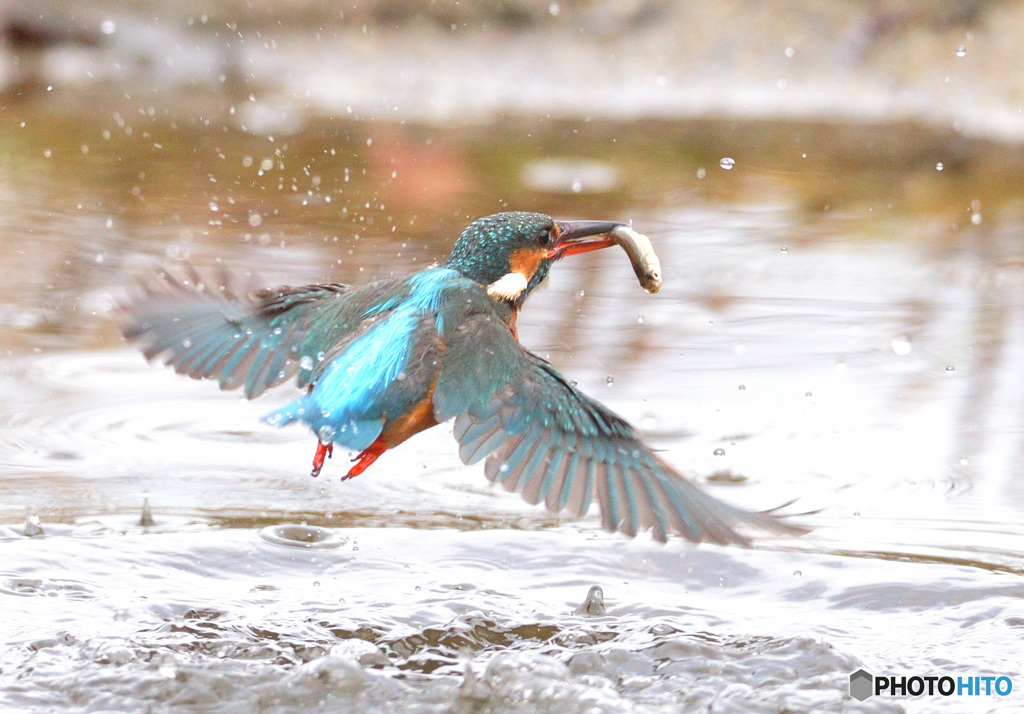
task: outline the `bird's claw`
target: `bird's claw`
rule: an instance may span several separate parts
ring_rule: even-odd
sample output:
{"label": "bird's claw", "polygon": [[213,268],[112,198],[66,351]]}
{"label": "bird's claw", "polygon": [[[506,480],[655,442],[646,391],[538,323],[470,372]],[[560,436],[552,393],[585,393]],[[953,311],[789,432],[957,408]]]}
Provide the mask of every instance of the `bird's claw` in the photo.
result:
{"label": "bird's claw", "polygon": [[316,477],[320,474],[326,458],[331,458],[333,454],[333,443],[327,443],[319,442],[313,460],[313,467],[311,471],[311,476]]}
{"label": "bird's claw", "polygon": [[379,439],[372,444],[353,458],[354,463],[346,475],[341,478],[341,481],[346,481],[356,477],[362,473],[371,465],[376,461],[376,459],[386,451],[387,447],[382,440]]}

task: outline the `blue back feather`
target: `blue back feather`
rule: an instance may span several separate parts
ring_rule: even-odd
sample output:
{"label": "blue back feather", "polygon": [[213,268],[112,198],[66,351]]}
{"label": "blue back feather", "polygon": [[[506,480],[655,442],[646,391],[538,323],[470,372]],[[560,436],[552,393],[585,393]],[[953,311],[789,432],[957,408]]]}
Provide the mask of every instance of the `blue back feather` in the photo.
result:
{"label": "blue back feather", "polygon": [[[363,314],[364,321],[370,321],[368,328],[323,366],[318,379],[310,392],[264,417],[267,422],[279,426],[298,420],[308,423],[323,442],[336,442],[354,450],[364,450],[380,435],[386,415],[401,415],[414,405],[401,402],[408,401],[408,394],[389,395],[388,389],[402,374],[413,347],[413,338],[424,316],[434,316],[435,335],[443,329],[442,308],[446,290],[467,281],[457,271],[446,268],[435,268],[414,275],[401,283],[399,292],[369,307]],[[389,396],[400,401],[389,403]]]}

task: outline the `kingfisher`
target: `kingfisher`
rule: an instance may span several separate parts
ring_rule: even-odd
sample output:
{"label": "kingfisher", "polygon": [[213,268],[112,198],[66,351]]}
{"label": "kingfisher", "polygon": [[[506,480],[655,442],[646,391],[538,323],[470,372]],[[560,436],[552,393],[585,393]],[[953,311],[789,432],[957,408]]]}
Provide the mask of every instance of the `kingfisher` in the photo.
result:
{"label": "kingfisher", "polygon": [[504,212],[477,219],[459,236],[446,262],[402,278],[381,280],[359,287],[336,283],[240,291],[226,270],[210,285],[191,267],[182,278],[166,270],[120,307],[123,336],[139,345],[147,359],[159,358],[189,378],[216,380],[222,389],[241,388],[249,400],[294,376],[301,396],[262,418],[272,426],[304,422],[318,438],[311,473],[317,477],[336,444],[358,454],[342,480],[357,477],[386,452],[420,432],[453,419],[461,460],[468,465],[486,459],[484,475],[533,503],[581,518],[597,500],[604,529],[632,537],[645,530],[662,543],[673,533],[695,542],[749,545],[749,537],[734,528],[739,524],[774,534],[800,534],[804,530],[780,519],[773,511],[749,512],[715,499],[684,478],[643,443],[637,431],[623,419],[587,395],[518,341],[517,317],[527,298],[546,278],[554,263],[562,258],[615,245],[610,236],[625,224],[610,221],[556,220],[539,212]]}

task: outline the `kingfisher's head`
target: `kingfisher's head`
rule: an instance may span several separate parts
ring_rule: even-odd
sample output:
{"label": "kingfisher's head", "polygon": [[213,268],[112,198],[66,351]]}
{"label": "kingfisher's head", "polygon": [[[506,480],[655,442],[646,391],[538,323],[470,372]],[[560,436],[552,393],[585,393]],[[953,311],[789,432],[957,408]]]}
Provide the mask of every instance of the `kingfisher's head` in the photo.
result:
{"label": "kingfisher's head", "polygon": [[553,262],[565,256],[608,247],[615,244],[607,235],[621,224],[607,221],[557,221],[544,214],[528,212],[504,212],[481,218],[469,225],[455,244],[446,265],[484,286],[492,299],[506,302],[517,310],[532,290],[546,278]]}

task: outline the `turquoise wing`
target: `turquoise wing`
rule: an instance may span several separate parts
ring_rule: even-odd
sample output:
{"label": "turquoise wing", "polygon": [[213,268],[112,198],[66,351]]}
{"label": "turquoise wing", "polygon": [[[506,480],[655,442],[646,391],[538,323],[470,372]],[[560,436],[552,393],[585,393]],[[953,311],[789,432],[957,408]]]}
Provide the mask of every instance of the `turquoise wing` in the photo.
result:
{"label": "turquoise wing", "polygon": [[120,308],[118,319],[125,338],[139,344],[147,359],[161,358],[177,372],[198,379],[215,379],[223,389],[243,388],[246,398],[253,398],[296,374],[298,386],[306,386],[317,377],[326,353],[360,327],[369,308],[386,294],[395,281],[384,281],[356,289],[340,283],[254,290],[241,288],[236,280],[224,270],[212,280],[203,280],[193,269],[181,280],[165,270]]}
{"label": "turquoise wing", "polygon": [[511,491],[518,491],[532,504],[543,502],[553,512],[565,510],[578,517],[586,513],[595,499],[599,504],[604,528],[631,536],[648,529],[661,542],[672,532],[695,542],[707,541],[722,544],[749,544],[748,538],[733,529],[739,523],[772,533],[799,534],[804,530],[782,522],[770,512],[749,512],[714,499],[686,480],[646,447],[630,424],[572,386],[548,363],[520,346],[501,319],[492,312],[481,311],[466,316],[447,338],[444,364],[433,396],[435,416],[439,422],[455,417],[454,435],[460,444],[460,457],[468,465],[486,457],[485,475]]}

